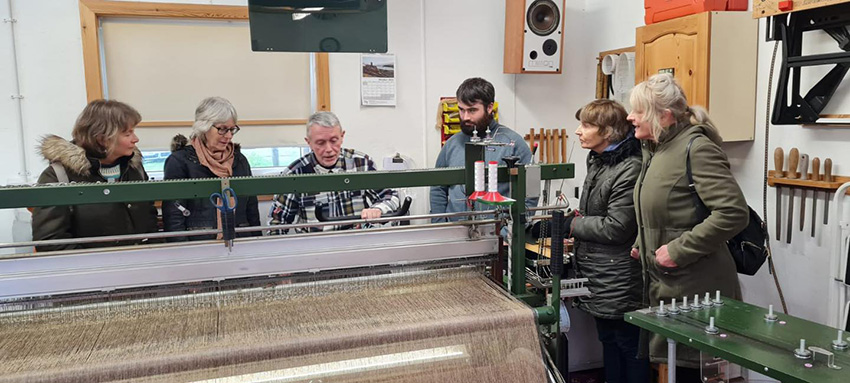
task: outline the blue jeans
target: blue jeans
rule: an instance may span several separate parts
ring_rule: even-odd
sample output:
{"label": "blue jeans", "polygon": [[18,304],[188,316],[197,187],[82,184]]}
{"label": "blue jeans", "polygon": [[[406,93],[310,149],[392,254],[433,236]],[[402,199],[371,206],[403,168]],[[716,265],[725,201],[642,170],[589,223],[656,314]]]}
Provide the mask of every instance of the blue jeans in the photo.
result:
{"label": "blue jeans", "polygon": [[630,324],[621,319],[609,319],[595,318],[597,327],[598,337],[603,346],[603,357],[605,373],[607,383],[648,383],[650,371],[648,359],[637,359],[640,332],[640,328]]}

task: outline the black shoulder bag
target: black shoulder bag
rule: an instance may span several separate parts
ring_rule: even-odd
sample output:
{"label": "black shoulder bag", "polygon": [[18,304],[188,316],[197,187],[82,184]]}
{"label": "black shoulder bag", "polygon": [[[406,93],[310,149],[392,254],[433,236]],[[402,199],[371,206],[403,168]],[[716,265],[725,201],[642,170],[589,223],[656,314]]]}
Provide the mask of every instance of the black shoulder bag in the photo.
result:
{"label": "black shoulder bag", "polygon": [[[736,264],[737,272],[742,274],[751,275],[755,275],[766,260],[768,256],[768,252],[766,248],[766,242],[768,239],[768,235],[765,223],[753,209],[748,206],[749,212],[749,221],[748,226],[726,243]],[[686,169],[688,180],[688,187],[693,198],[695,206],[703,212],[703,217],[707,217],[710,213],[700,198],[696,190],[691,169],[690,151],[693,141],[699,136],[691,137],[687,147],[686,162]]]}

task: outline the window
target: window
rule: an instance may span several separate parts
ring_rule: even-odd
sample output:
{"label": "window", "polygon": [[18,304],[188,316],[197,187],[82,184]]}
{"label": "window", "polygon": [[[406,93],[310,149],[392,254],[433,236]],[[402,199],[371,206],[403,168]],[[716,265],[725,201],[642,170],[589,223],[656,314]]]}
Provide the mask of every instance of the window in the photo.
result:
{"label": "window", "polygon": [[[278,147],[243,148],[242,152],[246,157],[251,166],[253,175],[268,175],[277,174],[283,171],[283,169],[304,155],[310,153],[309,147],[303,146],[284,146]],[[146,171],[151,178],[155,180],[160,180],[164,179],[164,168],[167,157],[171,154],[170,151],[143,151],[143,164]]]}

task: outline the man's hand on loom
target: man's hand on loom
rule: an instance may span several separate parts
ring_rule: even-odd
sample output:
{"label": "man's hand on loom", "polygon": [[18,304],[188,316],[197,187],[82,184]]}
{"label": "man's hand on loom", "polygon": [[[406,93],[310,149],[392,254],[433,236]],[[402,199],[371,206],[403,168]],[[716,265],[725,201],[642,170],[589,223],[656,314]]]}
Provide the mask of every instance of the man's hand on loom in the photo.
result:
{"label": "man's hand on loom", "polygon": [[381,217],[382,213],[383,212],[379,209],[375,208],[370,208],[366,209],[361,210],[361,218],[364,219],[376,219]]}

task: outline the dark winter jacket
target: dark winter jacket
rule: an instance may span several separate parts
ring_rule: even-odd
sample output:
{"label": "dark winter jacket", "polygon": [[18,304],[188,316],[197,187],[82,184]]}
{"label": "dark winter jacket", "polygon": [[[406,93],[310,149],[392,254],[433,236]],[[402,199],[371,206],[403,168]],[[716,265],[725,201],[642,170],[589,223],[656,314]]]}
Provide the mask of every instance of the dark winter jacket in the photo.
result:
{"label": "dark winter jacket", "polygon": [[[89,204],[83,205],[43,207],[33,209],[32,231],[34,240],[66,239],[88,237],[148,233],[157,231],[157,212],[152,202],[134,202],[127,203]],[[43,138],[39,151],[47,161],[60,163],[65,170],[70,182],[86,183],[107,182],[99,173],[100,161],[88,156],[83,148],[58,136],[51,135]],[[148,179],[142,164],[142,157],[138,149],[133,155],[119,159],[121,172],[118,182],[131,181],[144,181]],[[147,241],[110,242],[73,245],[38,246],[36,251],[48,251],[139,244]],[[48,166],[41,174],[38,180],[40,184],[57,183],[58,179],[53,166]]]}
{"label": "dark winter jacket", "polygon": [[[179,231],[213,229],[218,228],[217,211],[208,198],[187,200],[164,201],[162,206],[165,231]],[[192,179],[219,178],[211,170],[200,163],[194,147],[186,143],[186,138],[179,134],[173,139],[171,155],[166,159],[164,171],[164,179]],[[240,196],[237,189],[237,204],[235,212],[236,227],[260,226],[257,196]],[[252,175],[248,160],[241,152],[239,145],[235,145],[235,149],[232,175],[235,177]],[[215,235],[170,238],[169,241],[178,241],[214,239]],[[239,237],[257,236],[261,233],[239,233]],[[189,211],[189,216],[184,216],[177,204]]]}
{"label": "dark winter jacket", "polygon": [[590,296],[577,299],[575,305],[594,316],[607,319],[622,319],[625,312],[641,308],[643,286],[640,263],[629,255],[637,233],[633,194],[641,163],[641,150],[639,141],[630,136],[615,149],[599,153],[591,152],[587,158],[587,175],[585,179],[579,207],[582,216],[572,220],[572,231],[578,276],[588,278],[587,286],[591,292]]}
{"label": "dark winter jacket", "polygon": [[[639,250],[645,277],[647,305],[657,306],[662,299],[668,304],[674,297],[680,302],[685,295],[692,300],[695,294],[702,296],[707,292],[718,290],[725,296],[740,300],[741,294],[735,263],[725,243],[748,224],[748,207],[742,192],[732,174],[728,160],[720,145],[722,141],[716,131],[701,125],[692,125],[683,122],[671,127],[658,139],[658,143],[643,142],[643,164],[634,195],[639,228],[636,246]],[[706,218],[700,213],[689,190],[686,172],[686,157],[688,142],[695,136],[690,153],[691,165],[696,191],[711,214]],[[650,345],[650,357],[653,362],[666,362],[667,343],[664,338],[656,334],[652,338]],[[693,368],[699,366],[699,351],[680,345],[676,354],[681,365]],[[654,253],[663,245],[667,245],[667,252],[678,267],[670,268],[658,264]]]}

